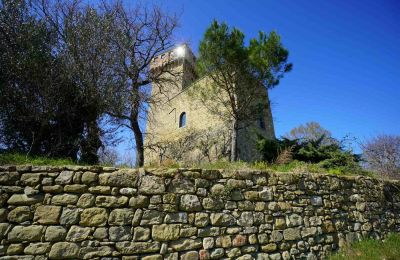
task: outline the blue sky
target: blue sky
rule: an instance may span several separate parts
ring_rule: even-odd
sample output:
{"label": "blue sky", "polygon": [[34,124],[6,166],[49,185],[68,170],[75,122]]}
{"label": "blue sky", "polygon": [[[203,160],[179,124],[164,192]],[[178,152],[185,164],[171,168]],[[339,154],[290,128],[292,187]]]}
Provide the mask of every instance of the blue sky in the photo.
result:
{"label": "blue sky", "polygon": [[[276,134],[279,137],[294,127],[309,121],[316,121],[332,132],[335,137],[340,138],[348,134],[363,140],[377,134],[400,134],[400,1],[373,1],[369,0],[323,1],[300,0],[296,1],[216,0],[210,1],[176,0],[159,0],[154,2],[159,4],[166,10],[180,14],[180,26],[176,34],[177,43],[188,42],[195,53],[205,30],[214,18],[225,22],[242,30],[248,39],[257,36],[259,29],[267,32],[274,30],[280,34],[284,44],[290,52],[289,59],[294,64],[294,68],[269,95],[273,104],[273,112]],[[129,145],[125,142],[117,149],[123,154]]]}

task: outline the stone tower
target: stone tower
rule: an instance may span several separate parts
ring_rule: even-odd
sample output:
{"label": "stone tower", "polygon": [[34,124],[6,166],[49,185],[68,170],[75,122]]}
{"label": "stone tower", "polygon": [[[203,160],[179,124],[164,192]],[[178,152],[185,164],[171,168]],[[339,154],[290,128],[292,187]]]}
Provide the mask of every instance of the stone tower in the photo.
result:
{"label": "stone tower", "polygon": [[[162,75],[160,81],[152,83],[152,95],[158,102],[150,106],[146,128],[145,143],[145,165],[152,164],[156,165],[168,161],[175,161],[185,164],[213,161],[218,160],[229,159],[230,141],[230,131],[226,122],[210,112],[206,106],[197,99],[193,93],[197,87],[206,87],[211,80],[207,77],[197,78],[195,71],[195,56],[187,45],[182,45],[155,57],[151,65],[151,70]],[[261,135],[268,138],[275,138],[271,109],[267,90],[260,87],[260,94],[256,102],[262,107],[258,120],[251,122],[247,128],[238,131],[238,159],[246,161],[255,161],[261,158],[256,148],[257,135]]]}

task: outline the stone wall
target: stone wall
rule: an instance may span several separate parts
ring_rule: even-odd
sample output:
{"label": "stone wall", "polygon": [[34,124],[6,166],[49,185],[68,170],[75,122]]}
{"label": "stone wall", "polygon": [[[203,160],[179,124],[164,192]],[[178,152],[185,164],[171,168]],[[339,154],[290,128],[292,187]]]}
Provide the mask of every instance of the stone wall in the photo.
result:
{"label": "stone wall", "polygon": [[119,169],[103,167],[33,167],[28,166],[0,167],[0,259],[154,259],[286,259],[295,258],[312,259],[321,258],[347,241],[352,241],[365,237],[383,238],[388,232],[398,232],[400,225],[400,184],[396,182],[384,182],[364,177],[339,177],[327,175],[297,174],[276,174],[253,171],[242,171],[232,172],[190,169],[149,170]]}

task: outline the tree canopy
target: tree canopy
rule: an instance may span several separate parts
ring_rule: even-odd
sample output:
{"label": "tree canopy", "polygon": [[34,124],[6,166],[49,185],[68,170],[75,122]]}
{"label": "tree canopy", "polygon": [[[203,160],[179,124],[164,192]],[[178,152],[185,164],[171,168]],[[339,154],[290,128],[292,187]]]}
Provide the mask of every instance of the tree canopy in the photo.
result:
{"label": "tree canopy", "polygon": [[260,94],[262,88],[269,89],[279,84],[279,80],[292,69],[292,64],[288,62],[288,50],[283,47],[281,40],[278,34],[274,32],[267,34],[260,30],[258,38],[252,38],[249,44],[244,43],[245,35],[239,29],[230,27],[225,23],[220,23],[214,20],[207,29],[200,43],[199,52],[199,56],[197,60],[197,69],[200,76],[207,75],[210,79],[209,87],[195,90],[208,109],[231,125],[232,138],[231,149],[231,161],[237,160],[237,136],[239,128],[245,128],[251,120],[255,120],[254,116],[258,115],[259,105],[256,101]]}

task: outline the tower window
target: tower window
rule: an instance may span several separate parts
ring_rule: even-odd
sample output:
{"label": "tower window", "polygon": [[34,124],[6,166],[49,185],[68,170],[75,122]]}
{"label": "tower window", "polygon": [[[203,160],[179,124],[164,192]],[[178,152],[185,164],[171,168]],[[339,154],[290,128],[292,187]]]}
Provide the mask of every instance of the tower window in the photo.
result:
{"label": "tower window", "polygon": [[184,112],[182,112],[179,118],[179,125],[180,129],[181,127],[185,127],[186,123],[186,113]]}

